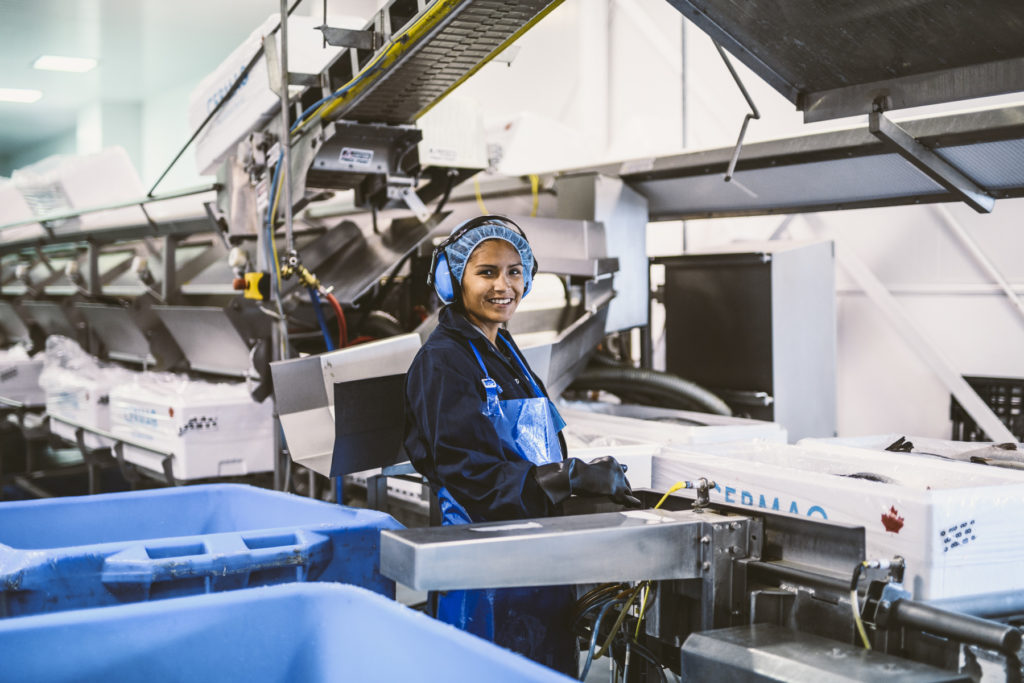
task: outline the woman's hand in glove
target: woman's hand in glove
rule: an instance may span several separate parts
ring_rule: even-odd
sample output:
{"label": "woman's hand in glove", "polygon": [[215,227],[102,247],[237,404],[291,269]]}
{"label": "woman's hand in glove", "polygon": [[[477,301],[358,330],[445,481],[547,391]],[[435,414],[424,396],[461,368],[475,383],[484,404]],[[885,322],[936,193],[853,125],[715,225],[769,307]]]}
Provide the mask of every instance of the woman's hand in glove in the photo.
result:
{"label": "woman's hand in glove", "polygon": [[535,468],[535,479],[553,504],[559,504],[571,495],[590,496],[606,496],[614,502],[631,507],[641,507],[642,503],[634,497],[628,481],[625,476],[626,467],[610,456],[604,456],[588,463],[576,458],[570,458],[561,462],[542,465]]}

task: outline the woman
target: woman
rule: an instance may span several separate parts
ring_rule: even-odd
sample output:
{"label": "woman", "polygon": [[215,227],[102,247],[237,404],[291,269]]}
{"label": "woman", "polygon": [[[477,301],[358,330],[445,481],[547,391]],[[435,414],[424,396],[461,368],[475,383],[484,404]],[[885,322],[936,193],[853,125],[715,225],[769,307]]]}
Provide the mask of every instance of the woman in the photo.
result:
{"label": "woman", "polygon": [[[524,232],[507,217],[487,215],[463,223],[435,250],[429,280],[446,306],[440,311],[438,325],[412,363],[407,376],[405,449],[412,463],[438,492],[444,525],[560,515],[560,504],[571,495],[606,496],[621,504],[636,505],[622,466],[609,456],[589,463],[565,456],[564,441],[559,433],[564,424],[537,376],[529,368],[505,326],[530,288],[538,267]],[[578,650],[567,619],[574,596],[570,586],[476,591],[451,591],[439,597],[438,618],[575,677]]]}

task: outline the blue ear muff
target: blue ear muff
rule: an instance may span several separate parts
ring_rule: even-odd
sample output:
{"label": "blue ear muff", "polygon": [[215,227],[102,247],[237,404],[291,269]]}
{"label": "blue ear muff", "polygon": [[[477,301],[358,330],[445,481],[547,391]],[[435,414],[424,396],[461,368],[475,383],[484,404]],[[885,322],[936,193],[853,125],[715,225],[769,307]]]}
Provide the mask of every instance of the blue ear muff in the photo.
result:
{"label": "blue ear muff", "polygon": [[439,298],[446,304],[450,304],[454,302],[455,298],[455,293],[449,266],[446,255],[443,251],[437,256],[435,268],[433,274],[433,282],[434,288]]}

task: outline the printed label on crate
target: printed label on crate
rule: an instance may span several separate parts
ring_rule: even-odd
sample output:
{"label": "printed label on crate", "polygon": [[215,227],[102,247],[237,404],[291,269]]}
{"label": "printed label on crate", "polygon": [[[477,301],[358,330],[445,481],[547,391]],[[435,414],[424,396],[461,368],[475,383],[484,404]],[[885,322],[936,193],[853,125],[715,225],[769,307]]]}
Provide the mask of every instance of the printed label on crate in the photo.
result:
{"label": "printed label on crate", "polygon": [[715,491],[722,495],[725,503],[778,511],[800,516],[817,517],[827,520],[829,516],[824,506],[816,504],[801,503],[794,499],[768,493],[763,493],[732,486],[720,486],[716,482]]}
{"label": "printed label on crate", "polygon": [[174,433],[166,410],[159,410],[155,407],[119,403],[113,406],[114,412],[113,416],[115,425],[119,424],[128,430],[131,436],[149,441],[173,437]]}
{"label": "printed label on crate", "polygon": [[956,549],[961,548],[977,541],[977,536],[975,530],[976,521],[972,519],[945,528],[939,531],[939,537],[942,542],[943,553],[947,553]]}
{"label": "printed label on crate", "polygon": [[889,510],[881,515],[881,521],[886,531],[898,534],[903,527],[905,522],[904,518],[894,506],[890,506]]}
{"label": "printed label on crate", "polygon": [[215,416],[200,416],[191,418],[184,424],[179,426],[178,431],[178,436],[182,436],[189,432],[198,432],[203,433],[218,430],[218,418]]}
{"label": "printed label on crate", "polygon": [[347,163],[359,166],[367,166],[371,164],[373,159],[374,154],[373,150],[361,149],[357,148],[343,147],[340,154],[339,161],[343,163]]}

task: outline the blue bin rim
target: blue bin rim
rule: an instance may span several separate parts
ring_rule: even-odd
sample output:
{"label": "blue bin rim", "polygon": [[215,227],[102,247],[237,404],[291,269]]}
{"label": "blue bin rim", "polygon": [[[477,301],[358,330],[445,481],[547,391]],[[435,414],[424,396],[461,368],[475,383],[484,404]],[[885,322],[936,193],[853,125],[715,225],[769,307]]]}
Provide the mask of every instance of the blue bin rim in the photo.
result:
{"label": "blue bin rim", "polygon": [[[0,501],[0,512],[37,507],[47,507],[66,502],[71,504],[80,503],[84,504],[101,503],[106,500],[124,501],[141,498],[150,502],[157,497],[169,497],[189,495],[199,492],[258,492],[254,495],[283,500],[287,500],[290,504],[318,508],[325,511],[339,510],[354,514],[365,522],[382,521],[381,529],[403,529],[403,525],[385,512],[370,509],[345,506],[284,492],[243,484],[201,484],[180,487],[54,498],[8,501]],[[174,536],[160,536],[128,540],[26,549],[0,543],[0,560],[7,554],[13,553],[26,557],[45,557],[47,552],[58,551],[64,554],[72,553],[79,549],[87,549],[98,553],[121,548],[128,544],[154,542],[164,545],[205,537],[234,536],[243,533],[266,535],[290,533],[298,529],[306,529],[312,531],[332,529],[335,525],[333,520],[326,520],[304,524],[287,524],[277,527],[261,527],[245,531],[229,531],[201,534],[189,534]]]}
{"label": "blue bin rim", "polygon": [[5,634],[19,631],[55,628],[67,635],[76,626],[85,627],[98,621],[125,619],[140,615],[171,618],[177,610],[203,606],[230,613],[232,607],[237,607],[256,601],[310,598],[315,601],[341,597],[371,603],[373,608],[416,622],[418,627],[442,639],[460,641],[471,647],[478,647],[482,644],[497,649],[496,654],[508,668],[521,675],[526,680],[574,680],[516,653],[501,648],[448,624],[442,623],[419,612],[364,588],[348,584],[314,583],[292,583],[173,598],[149,602],[139,602],[113,606],[84,608],[75,610],[23,616],[9,619],[0,619],[0,641]]}
{"label": "blue bin rim", "polygon": [[[211,483],[131,491],[115,492],[76,496],[64,496],[57,498],[49,498],[26,500],[0,501],[0,511],[17,507],[47,506],[57,503],[92,502],[108,500],[129,500],[137,498],[151,499],[157,497],[172,497],[192,494],[198,491],[215,492],[245,491],[256,491],[260,495],[316,505],[336,505],[321,500],[246,484],[232,483]],[[365,510],[362,508],[345,508],[356,510]]]}

